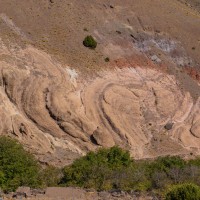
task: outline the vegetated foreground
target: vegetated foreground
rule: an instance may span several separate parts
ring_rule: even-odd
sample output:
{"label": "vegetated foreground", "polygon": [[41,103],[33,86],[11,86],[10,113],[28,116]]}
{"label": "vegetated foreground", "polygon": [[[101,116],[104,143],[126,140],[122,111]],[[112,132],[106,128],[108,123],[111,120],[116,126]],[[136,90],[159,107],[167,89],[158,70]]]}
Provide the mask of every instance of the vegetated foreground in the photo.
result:
{"label": "vegetated foreground", "polygon": [[135,161],[130,157],[130,153],[116,146],[108,149],[99,149],[96,153],[92,152],[81,158],[74,161],[72,165],[66,166],[62,168],[63,169],[50,166],[43,167],[37,162],[33,156],[25,151],[21,145],[14,140],[6,137],[0,137],[0,165],[0,188],[5,192],[15,191],[20,186],[28,186],[32,188],[58,187],[78,187],[88,189],[94,189],[98,191],[127,191],[126,195],[130,197],[135,197],[135,194],[156,196],[163,199],[170,200],[183,199],[188,200],[194,195],[194,199],[199,199],[200,195],[200,159],[198,158],[192,160],[186,161],[177,156],[160,157],[155,160],[147,160]]}

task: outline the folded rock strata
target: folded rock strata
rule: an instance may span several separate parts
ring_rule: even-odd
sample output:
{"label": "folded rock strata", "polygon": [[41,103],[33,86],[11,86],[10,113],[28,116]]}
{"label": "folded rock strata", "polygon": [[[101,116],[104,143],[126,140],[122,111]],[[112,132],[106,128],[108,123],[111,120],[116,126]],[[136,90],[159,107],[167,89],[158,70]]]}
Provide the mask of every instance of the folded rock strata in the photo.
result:
{"label": "folded rock strata", "polygon": [[[181,90],[174,76],[169,75],[155,70],[142,67],[128,67],[121,69],[112,69],[100,72],[96,75],[89,79],[69,66],[63,66],[57,62],[46,53],[29,46],[23,49],[14,45],[8,48],[0,40],[0,130],[0,134],[6,134],[16,138],[31,152],[42,162],[61,166],[70,163],[76,158],[91,150],[95,150],[100,147],[110,147],[114,145],[118,145],[126,149],[130,150],[132,157],[139,159],[171,154],[176,155],[182,154],[185,155],[192,153],[199,154],[200,138],[200,100],[194,101],[189,92],[185,92]],[[169,123],[173,123],[171,130],[166,130],[165,127]]]}

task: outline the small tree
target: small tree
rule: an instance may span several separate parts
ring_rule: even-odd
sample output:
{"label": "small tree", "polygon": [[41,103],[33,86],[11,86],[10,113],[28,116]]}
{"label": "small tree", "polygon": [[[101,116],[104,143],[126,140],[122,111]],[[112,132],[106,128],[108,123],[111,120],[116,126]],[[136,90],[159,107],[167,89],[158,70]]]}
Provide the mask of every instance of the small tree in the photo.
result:
{"label": "small tree", "polygon": [[43,187],[53,187],[57,186],[60,182],[63,176],[62,171],[62,170],[53,166],[49,166],[45,168],[46,169],[41,170],[39,179],[43,185]]}
{"label": "small tree", "polygon": [[94,38],[90,35],[88,36],[86,36],[83,42],[83,44],[84,46],[89,48],[94,49],[97,47],[97,43]]}
{"label": "small tree", "polygon": [[0,140],[0,188],[1,188],[5,191],[13,191],[19,187],[20,186],[24,186],[37,187],[41,184],[38,181],[38,176],[40,168],[37,161],[36,160],[33,156],[24,150],[21,144],[20,144],[16,141],[10,138],[1,135]]}
{"label": "small tree", "polygon": [[165,200],[200,200],[200,189],[197,185],[188,183],[184,183],[186,184],[183,184],[172,186],[166,194],[165,196]]}
{"label": "small tree", "polygon": [[120,178],[117,182],[124,178],[121,177],[123,170],[127,170],[130,166],[132,162],[129,152],[122,149],[116,146],[109,149],[101,149],[95,153],[96,152],[90,152],[85,156],[73,162],[72,166],[68,166],[63,169],[64,176],[61,183],[66,186],[76,186],[90,188],[94,188],[100,190],[107,190],[112,189],[112,185],[117,178],[112,176],[117,174],[114,172],[118,171]]}

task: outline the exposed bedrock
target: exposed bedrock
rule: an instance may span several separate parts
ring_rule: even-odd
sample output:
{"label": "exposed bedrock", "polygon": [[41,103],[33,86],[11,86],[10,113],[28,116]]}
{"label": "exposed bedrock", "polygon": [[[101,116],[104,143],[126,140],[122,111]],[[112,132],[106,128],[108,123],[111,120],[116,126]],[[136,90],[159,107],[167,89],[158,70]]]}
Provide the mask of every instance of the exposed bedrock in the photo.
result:
{"label": "exposed bedrock", "polygon": [[130,150],[131,154],[136,158],[146,158],[170,154],[185,154],[194,153],[199,154],[200,138],[200,117],[199,119],[200,105],[199,100],[194,102],[189,93],[181,91],[174,77],[154,70],[137,67],[133,68],[116,69],[100,72],[91,79],[84,79],[83,75],[79,74],[68,66],[64,67],[55,61],[47,54],[32,47],[28,47],[24,49],[8,49],[1,44],[5,51],[0,51],[0,94],[0,134],[7,134],[16,138],[21,142],[43,162],[47,162],[61,165],[69,163],[77,157],[84,154],[88,151],[101,147],[109,147],[117,145]]}

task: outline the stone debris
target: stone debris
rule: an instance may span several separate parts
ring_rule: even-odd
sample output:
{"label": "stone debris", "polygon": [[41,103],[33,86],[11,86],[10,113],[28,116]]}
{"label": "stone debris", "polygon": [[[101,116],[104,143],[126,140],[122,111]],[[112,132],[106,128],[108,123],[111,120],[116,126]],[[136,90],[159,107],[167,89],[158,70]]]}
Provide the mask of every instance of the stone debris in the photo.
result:
{"label": "stone debris", "polygon": [[151,60],[157,63],[160,63],[161,61],[162,60],[155,55],[154,54],[151,58]]}

